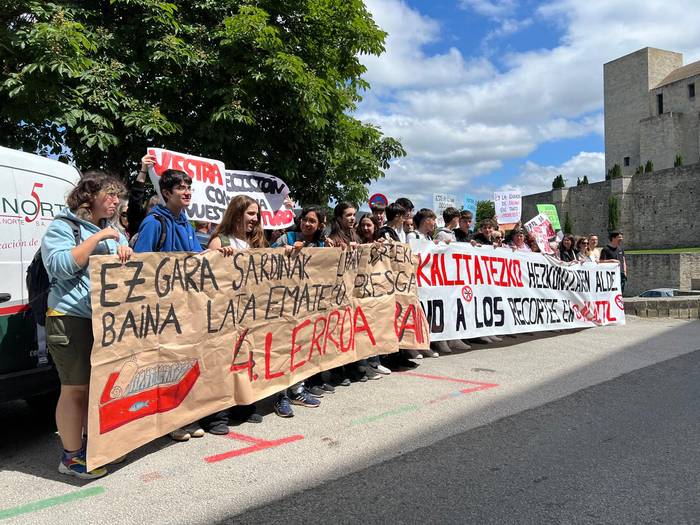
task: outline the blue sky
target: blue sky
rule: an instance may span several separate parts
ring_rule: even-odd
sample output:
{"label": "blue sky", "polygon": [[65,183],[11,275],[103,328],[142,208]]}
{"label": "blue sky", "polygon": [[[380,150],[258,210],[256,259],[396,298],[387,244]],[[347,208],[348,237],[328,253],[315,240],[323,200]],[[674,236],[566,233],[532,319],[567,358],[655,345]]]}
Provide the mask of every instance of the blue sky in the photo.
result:
{"label": "blue sky", "polygon": [[395,162],[385,178],[373,184],[369,190],[386,193],[390,200],[406,195],[420,206],[430,206],[434,192],[489,198],[496,190],[519,188],[524,194],[547,190],[559,172],[571,183],[586,174],[591,182],[604,179],[603,102],[602,73],[605,62],[647,46],[684,52],[686,63],[700,58],[700,40],[695,36],[700,17],[694,1],[668,0],[661,11],[656,0],[548,0],[365,0],[368,8],[380,27],[389,33],[386,53],[379,57],[362,57],[372,88],[358,109],[358,117],[381,127],[385,133],[401,139],[409,155]]}

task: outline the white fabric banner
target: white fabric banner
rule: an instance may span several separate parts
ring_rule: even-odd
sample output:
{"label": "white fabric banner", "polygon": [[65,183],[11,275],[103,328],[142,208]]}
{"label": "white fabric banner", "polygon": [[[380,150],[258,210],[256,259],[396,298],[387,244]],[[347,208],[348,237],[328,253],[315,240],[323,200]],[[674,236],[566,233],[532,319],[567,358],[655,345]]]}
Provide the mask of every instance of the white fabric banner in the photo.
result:
{"label": "white fabric banner", "polygon": [[150,180],[158,193],[158,178],[166,169],[176,169],[186,172],[192,179],[193,194],[191,204],[187,210],[188,217],[192,220],[209,222],[217,224],[221,222],[229,202],[236,195],[245,194],[258,202],[264,229],[276,229],[289,227],[294,224],[294,212],[285,206],[284,201],[289,193],[289,188],[282,180],[274,176],[262,173],[236,170],[226,170],[223,162],[157,148],[148,148],[148,154],[155,155],[156,163],[149,171]]}
{"label": "white fabric banner", "polygon": [[411,246],[419,261],[416,277],[420,301],[428,321],[431,341],[471,338],[483,336],[598,326],[625,323],[624,306],[620,288],[619,266],[614,263],[564,263],[543,254],[514,252],[511,248],[474,247],[467,243],[436,244],[429,241],[412,241]]}

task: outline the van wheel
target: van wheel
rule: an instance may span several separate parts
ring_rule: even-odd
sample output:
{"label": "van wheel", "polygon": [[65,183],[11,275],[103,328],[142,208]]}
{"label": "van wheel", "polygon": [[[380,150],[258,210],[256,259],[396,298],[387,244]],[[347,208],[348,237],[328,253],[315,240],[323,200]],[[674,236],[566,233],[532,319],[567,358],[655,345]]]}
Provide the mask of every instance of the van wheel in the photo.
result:
{"label": "van wheel", "polygon": [[51,413],[55,412],[56,406],[59,396],[59,391],[53,391],[25,398],[25,400],[30,407],[35,411],[41,413]]}

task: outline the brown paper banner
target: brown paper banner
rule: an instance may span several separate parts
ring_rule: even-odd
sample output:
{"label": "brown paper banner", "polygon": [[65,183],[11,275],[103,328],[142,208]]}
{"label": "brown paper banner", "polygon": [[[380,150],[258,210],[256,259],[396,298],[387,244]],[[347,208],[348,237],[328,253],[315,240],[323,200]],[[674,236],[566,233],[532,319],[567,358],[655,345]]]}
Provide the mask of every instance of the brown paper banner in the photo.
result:
{"label": "brown paper banner", "polygon": [[217,252],[137,254],[123,266],[111,255],[90,258],[94,336],[89,411],[88,467],[92,470],[156,438],[217,411],[239,404],[248,404],[271,395],[314,374],[374,355],[396,352],[400,348],[426,349],[429,344],[427,323],[418,299],[415,272],[417,261],[406,244],[388,243],[364,245],[348,252],[335,248],[309,248],[288,257],[283,249],[245,250],[226,258]]}

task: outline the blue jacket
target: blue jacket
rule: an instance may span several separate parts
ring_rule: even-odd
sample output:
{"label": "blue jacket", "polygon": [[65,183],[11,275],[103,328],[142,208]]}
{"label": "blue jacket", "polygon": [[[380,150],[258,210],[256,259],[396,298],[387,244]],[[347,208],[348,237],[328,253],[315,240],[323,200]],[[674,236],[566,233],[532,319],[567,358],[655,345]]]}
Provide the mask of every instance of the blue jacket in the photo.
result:
{"label": "blue jacket", "polygon": [[[54,220],[49,226],[42,240],[41,247],[42,259],[51,283],[50,291],[47,299],[48,307],[68,315],[86,318],[91,318],[90,287],[89,266],[85,268],[78,266],[71,252],[76,245],[74,235],[70,224],[61,220]],[[69,210],[65,209],[58,215],[68,217],[80,223],[80,238],[82,242],[92,235],[100,231],[99,227],[87,221],[80,219]],[[93,255],[117,254],[117,242],[111,239],[99,242]],[[121,234],[118,244],[127,245],[127,239]]]}
{"label": "blue jacket", "polygon": [[202,248],[196,236],[196,232],[189,222],[186,214],[183,210],[178,217],[174,216],[167,207],[159,204],[155,206],[142,222],[138,232],[138,236],[134,248],[134,252],[156,252],[161,235],[161,224],[153,215],[157,214],[165,219],[166,227],[166,233],[163,245],[158,251],[165,252],[175,252],[179,251],[192,252],[201,252]]}

